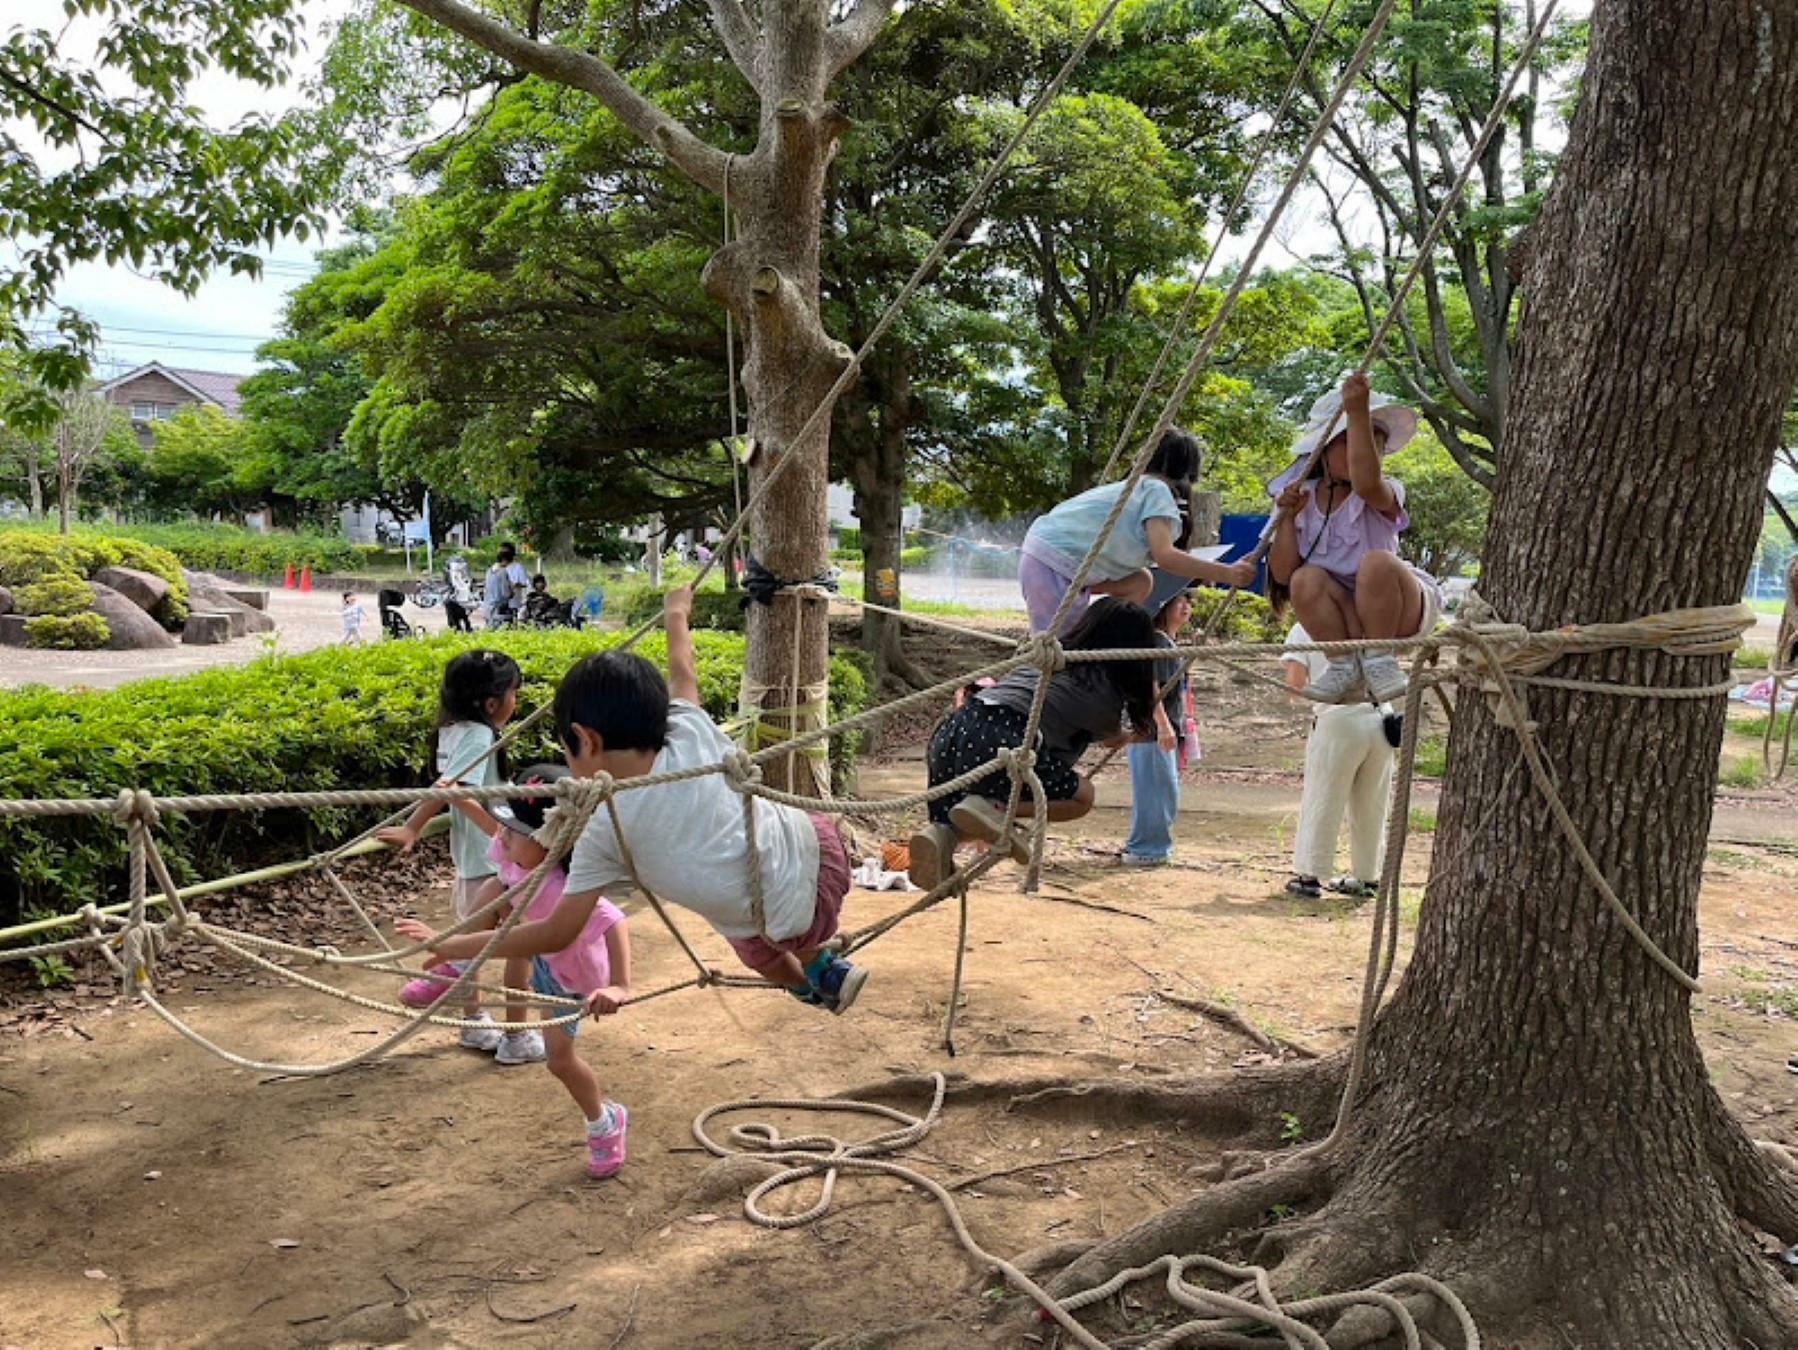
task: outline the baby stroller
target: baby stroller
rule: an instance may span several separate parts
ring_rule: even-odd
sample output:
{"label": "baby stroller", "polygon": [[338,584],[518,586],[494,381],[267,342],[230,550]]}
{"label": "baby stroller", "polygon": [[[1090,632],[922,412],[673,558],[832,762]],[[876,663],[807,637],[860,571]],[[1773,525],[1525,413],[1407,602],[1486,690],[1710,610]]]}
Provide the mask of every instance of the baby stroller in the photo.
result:
{"label": "baby stroller", "polygon": [[387,638],[402,639],[414,636],[414,630],[399,612],[399,607],[404,603],[406,598],[403,592],[392,588],[381,588],[377,594],[378,611],[382,628]]}
{"label": "baby stroller", "polygon": [[537,628],[582,627],[582,619],[575,614],[575,602],[556,599],[545,587],[539,588],[534,587],[526,599],[521,618],[525,625]]}

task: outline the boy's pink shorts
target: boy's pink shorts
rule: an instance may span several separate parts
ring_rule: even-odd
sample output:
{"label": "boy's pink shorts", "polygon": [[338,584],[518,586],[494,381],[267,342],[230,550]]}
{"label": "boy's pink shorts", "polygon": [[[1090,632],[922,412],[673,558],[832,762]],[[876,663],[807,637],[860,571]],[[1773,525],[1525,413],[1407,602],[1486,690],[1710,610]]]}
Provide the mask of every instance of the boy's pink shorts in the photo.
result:
{"label": "boy's pink shorts", "polygon": [[846,849],[833,817],[808,812],[819,841],[819,862],[814,919],[808,929],[795,938],[772,942],[762,937],[728,938],[729,944],[747,966],[760,972],[777,963],[784,954],[816,949],[837,933],[842,905],[851,882],[851,870]]}

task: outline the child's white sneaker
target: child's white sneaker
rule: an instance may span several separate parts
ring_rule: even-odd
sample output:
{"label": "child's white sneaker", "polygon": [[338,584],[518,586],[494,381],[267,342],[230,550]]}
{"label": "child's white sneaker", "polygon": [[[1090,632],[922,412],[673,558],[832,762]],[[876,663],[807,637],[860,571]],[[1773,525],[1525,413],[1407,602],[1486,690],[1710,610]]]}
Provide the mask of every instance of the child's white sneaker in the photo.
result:
{"label": "child's white sneaker", "polygon": [[497,1052],[504,1034],[488,1013],[482,1011],[471,1019],[476,1025],[463,1028],[458,1039],[461,1047],[488,1053]]}
{"label": "child's white sneaker", "polygon": [[1404,696],[1408,688],[1408,680],[1394,655],[1390,653],[1369,654],[1363,658],[1362,665],[1367,685],[1373,701],[1377,703],[1397,702]]}
{"label": "child's white sneaker", "polygon": [[503,1066],[512,1066],[543,1062],[548,1057],[541,1032],[535,1029],[528,1029],[520,1032],[505,1032],[495,1052],[495,1062]]}
{"label": "child's white sneaker", "polygon": [[1337,704],[1348,702],[1359,694],[1363,687],[1362,664],[1355,656],[1331,658],[1325,671],[1307,686],[1305,693],[1318,702]]}

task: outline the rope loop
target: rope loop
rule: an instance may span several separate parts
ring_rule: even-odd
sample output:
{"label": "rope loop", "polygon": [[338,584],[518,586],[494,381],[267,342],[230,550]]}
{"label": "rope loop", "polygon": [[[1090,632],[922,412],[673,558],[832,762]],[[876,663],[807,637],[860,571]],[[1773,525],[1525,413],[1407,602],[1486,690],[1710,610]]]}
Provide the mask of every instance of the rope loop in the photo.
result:
{"label": "rope loop", "polygon": [[159,814],[153,793],[146,789],[123,788],[119,792],[113,805],[113,814],[122,826],[128,827],[135,822],[140,822],[148,827],[153,827],[157,822]]}

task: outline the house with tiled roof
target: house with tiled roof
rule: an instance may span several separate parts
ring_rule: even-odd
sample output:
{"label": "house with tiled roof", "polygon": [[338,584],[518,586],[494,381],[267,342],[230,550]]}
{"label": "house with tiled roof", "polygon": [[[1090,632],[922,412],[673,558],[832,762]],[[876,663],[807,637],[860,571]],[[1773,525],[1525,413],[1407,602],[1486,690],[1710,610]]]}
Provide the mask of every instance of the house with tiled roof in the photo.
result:
{"label": "house with tiled roof", "polygon": [[97,386],[97,392],[128,414],[141,445],[149,448],[156,423],[169,420],[183,407],[198,405],[214,406],[233,418],[240,413],[239,386],[243,376],[228,373],[169,367],[153,361]]}

